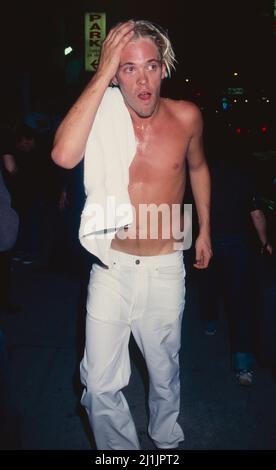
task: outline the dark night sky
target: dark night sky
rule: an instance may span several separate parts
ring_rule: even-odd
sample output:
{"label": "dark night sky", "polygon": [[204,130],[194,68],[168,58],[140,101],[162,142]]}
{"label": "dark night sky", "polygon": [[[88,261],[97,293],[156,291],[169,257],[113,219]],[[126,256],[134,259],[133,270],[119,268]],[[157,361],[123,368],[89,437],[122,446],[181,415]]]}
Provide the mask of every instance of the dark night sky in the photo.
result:
{"label": "dark night sky", "polygon": [[[6,8],[6,12],[1,17],[2,48],[19,53],[21,44],[25,47],[24,54],[37,52],[42,45],[46,47],[50,45],[53,39],[53,24],[58,15],[62,15],[66,20],[68,33],[75,41],[79,40],[82,27],[82,12],[87,11],[105,11],[107,15],[107,28],[118,21],[134,17],[149,19],[167,28],[175,46],[180,63],[191,62],[196,64],[221,60],[225,63],[236,59],[244,61],[248,57],[262,60],[256,53],[256,48],[263,44],[269,46],[272,35],[270,28],[272,18],[264,15],[272,11],[273,0],[258,0],[254,2],[247,0],[220,1],[216,0],[202,0],[194,1],[168,0],[168,4],[160,0],[140,0],[136,3],[129,0],[77,0],[70,2],[62,0],[39,2],[31,2],[27,0]],[[266,55],[266,47],[259,52],[264,58]],[[223,46],[223,55],[218,49]]]}
{"label": "dark night sky", "polygon": [[237,68],[246,83],[271,87],[275,79],[273,63],[275,56],[275,37],[272,32],[272,20],[273,0],[258,0],[254,2],[247,0],[234,0],[230,1],[206,0],[192,1],[170,0],[166,3],[160,0],[140,0],[136,2],[129,0],[76,0],[72,2],[61,0],[42,2],[27,1],[5,6],[5,12],[1,16],[1,57],[8,77],[12,74],[16,75],[26,68],[40,73],[42,82],[56,79],[51,62],[52,52],[56,44],[59,19],[63,17],[65,25],[64,40],[81,52],[83,47],[83,12],[88,11],[106,11],[108,29],[115,23],[132,17],[148,19],[160,24],[167,29],[172,40],[178,61],[177,72],[172,80],[174,84],[188,75],[195,77],[199,85],[218,86]]}

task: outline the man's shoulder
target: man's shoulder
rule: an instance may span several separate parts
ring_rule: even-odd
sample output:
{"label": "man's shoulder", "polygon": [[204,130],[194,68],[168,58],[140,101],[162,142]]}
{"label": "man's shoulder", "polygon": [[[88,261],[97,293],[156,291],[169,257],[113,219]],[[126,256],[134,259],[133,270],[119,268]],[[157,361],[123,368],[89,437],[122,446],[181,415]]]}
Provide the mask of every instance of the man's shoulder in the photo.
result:
{"label": "man's shoulder", "polygon": [[175,100],[167,98],[163,98],[163,102],[164,104],[167,108],[169,110],[177,116],[182,119],[193,120],[201,118],[201,112],[200,110],[196,104],[190,101],[184,100]]}
{"label": "man's shoulder", "polygon": [[186,127],[190,127],[194,128],[194,126],[201,125],[202,119],[201,111],[195,103],[189,101],[183,100],[176,100],[164,98],[163,101],[165,107],[166,107],[167,111],[171,113],[173,117],[177,119],[180,123]]}

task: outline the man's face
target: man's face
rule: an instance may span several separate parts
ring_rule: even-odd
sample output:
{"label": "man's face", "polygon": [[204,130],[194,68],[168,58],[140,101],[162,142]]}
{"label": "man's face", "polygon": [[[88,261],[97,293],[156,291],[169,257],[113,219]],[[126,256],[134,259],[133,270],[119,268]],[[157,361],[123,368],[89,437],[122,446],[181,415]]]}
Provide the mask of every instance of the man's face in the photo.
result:
{"label": "man's face", "polygon": [[23,152],[27,153],[34,149],[35,145],[35,143],[34,138],[22,137],[21,138],[16,144],[17,149]]}
{"label": "man's face", "polygon": [[161,82],[165,75],[165,66],[161,63],[158,49],[152,40],[148,38],[139,38],[128,43],[122,52],[120,63],[115,79],[120,88],[125,101],[126,105],[130,111],[134,111],[139,117],[150,117],[156,108],[160,95]]}

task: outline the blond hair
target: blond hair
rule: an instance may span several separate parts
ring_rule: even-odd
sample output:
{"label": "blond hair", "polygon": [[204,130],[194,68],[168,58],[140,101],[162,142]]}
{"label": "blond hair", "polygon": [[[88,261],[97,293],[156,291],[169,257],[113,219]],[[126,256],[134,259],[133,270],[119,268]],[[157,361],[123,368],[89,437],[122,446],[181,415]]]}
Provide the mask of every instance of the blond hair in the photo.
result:
{"label": "blond hair", "polygon": [[147,37],[153,41],[157,47],[160,55],[161,60],[165,65],[168,78],[171,76],[172,69],[175,69],[175,64],[176,60],[174,52],[169,38],[166,31],[158,25],[156,25],[151,22],[144,20],[136,20],[134,28],[134,38]]}

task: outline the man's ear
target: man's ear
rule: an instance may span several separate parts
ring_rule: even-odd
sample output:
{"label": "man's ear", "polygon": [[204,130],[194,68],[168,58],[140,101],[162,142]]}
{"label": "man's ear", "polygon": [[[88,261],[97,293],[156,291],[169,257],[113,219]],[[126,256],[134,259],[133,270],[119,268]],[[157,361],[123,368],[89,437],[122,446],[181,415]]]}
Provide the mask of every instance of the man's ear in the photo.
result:
{"label": "man's ear", "polygon": [[167,68],[166,70],[166,66],[163,62],[162,65],[161,79],[167,78],[168,77]]}
{"label": "man's ear", "polygon": [[115,75],[111,81],[111,85],[118,86],[118,81],[116,75]]}

